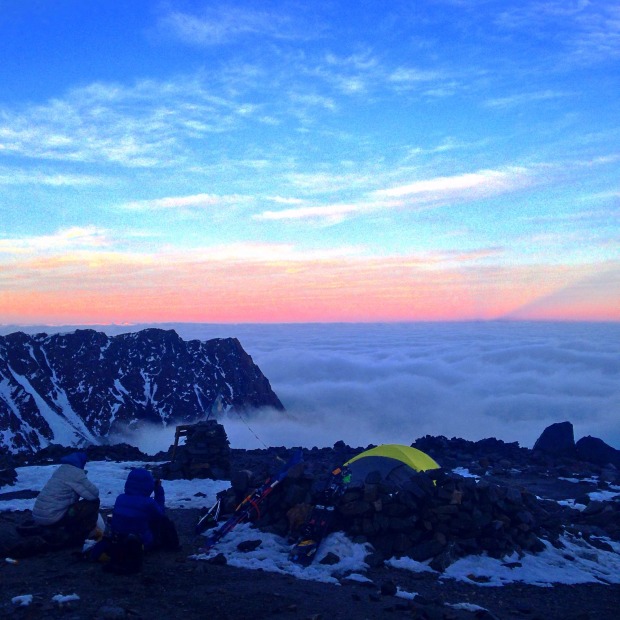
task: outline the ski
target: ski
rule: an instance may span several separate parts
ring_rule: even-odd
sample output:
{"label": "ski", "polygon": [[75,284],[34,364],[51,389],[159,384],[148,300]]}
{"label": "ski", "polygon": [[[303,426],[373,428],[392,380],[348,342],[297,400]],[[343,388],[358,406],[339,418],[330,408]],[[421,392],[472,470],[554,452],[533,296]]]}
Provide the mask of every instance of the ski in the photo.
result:
{"label": "ski", "polygon": [[196,525],[195,530],[195,534],[202,534],[204,531],[217,525],[219,519],[222,500],[222,491],[216,495],[216,503],[203,515],[201,517]]}
{"label": "ski", "polygon": [[199,549],[199,553],[206,553],[218,543],[224,536],[235,528],[240,523],[250,518],[254,514],[257,518],[260,517],[260,505],[271,493],[274,489],[287,475],[290,469],[302,461],[302,451],[298,450],[293,454],[289,460],[278,473],[267,478],[263,484],[253,492],[246,497],[236,508],[232,515],[218,528],[208,536],[204,546]]}
{"label": "ski", "polygon": [[344,492],[350,480],[350,474],[347,469],[338,467],[332,471],[319,495],[319,500],[314,506],[306,522],[302,528],[302,533],[289,552],[289,559],[294,562],[303,566],[309,566],[313,561],[324,537],[329,533],[334,519],[336,503]]}

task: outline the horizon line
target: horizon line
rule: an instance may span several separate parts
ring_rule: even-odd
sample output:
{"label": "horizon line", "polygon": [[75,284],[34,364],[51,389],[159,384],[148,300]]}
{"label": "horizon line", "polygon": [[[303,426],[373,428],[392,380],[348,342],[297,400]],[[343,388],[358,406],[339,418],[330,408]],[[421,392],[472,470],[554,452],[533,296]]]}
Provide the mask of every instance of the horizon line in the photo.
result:
{"label": "horizon line", "polygon": [[519,323],[542,324],[615,324],[620,325],[620,320],[608,319],[545,318],[505,318],[479,319],[423,319],[401,320],[371,320],[331,321],[327,320],[305,321],[164,321],[112,322],[105,323],[91,322],[79,322],[47,323],[43,322],[23,323],[0,323],[0,328],[19,328],[48,327],[58,328],[67,327],[85,328],[94,327],[136,327],[144,325],[246,325],[250,326],[301,325],[397,325],[420,324],[489,324],[498,323],[515,324]]}

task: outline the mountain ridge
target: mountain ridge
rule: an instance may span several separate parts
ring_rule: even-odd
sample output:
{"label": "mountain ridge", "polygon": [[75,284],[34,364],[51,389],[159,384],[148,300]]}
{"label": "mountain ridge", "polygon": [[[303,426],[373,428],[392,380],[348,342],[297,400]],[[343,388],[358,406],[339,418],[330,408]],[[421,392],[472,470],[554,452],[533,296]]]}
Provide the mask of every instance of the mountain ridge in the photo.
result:
{"label": "mountain ridge", "polygon": [[209,340],[184,340],[172,329],[147,328],[139,331],[110,336],[92,329],[78,329],[71,333],[57,334],[16,332],[0,337],[0,443],[13,451],[35,451],[52,443],[79,445],[100,442],[118,429],[147,422],[163,425],[195,422],[222,411],[269,407],[283,412],[284,408],[265,376],[236,338],[217,338]]}

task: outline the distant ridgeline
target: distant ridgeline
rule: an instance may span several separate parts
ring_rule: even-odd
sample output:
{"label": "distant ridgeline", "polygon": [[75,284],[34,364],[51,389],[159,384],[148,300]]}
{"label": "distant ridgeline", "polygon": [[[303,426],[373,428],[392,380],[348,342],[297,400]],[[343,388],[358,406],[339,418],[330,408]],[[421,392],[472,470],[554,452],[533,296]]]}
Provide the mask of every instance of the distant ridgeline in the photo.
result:
{"label": "distant ridgeline", "polygon": [[174,330],[151,329],[110,337],[103,333],[88,329],[65,334],[28,334],[17,332],[0,338],[0,445],[12,451],[36,451],[52,443],[71,445],[98,443],[115,430],[144,421],[163,425],[195,422],[222,411],[267,407],[284,410],[283,405],[273,391],[268,380],[235,338],[183,341]]}

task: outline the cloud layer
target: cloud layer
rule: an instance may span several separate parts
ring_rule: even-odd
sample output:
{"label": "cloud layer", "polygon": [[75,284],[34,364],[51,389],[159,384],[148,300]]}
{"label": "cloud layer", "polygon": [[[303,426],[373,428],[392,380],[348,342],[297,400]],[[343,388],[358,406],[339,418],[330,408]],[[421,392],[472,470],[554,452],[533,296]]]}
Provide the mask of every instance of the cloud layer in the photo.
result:
{"label": "cloud layer", "polygon": [[[268,378],[287,410],[287,416],[266,410],[250,417],[231,415],[223,421],[233,447],[261,448],[266,445],[307,446],[330,446],[340,439],[355,447],[381,443],[409,443],[427,434],[478,440],[492,436],[530,448],[548,425],[567,420],[573,422],[576,440],[590,434],[620,449],[620,324],[506,323],[324,324],[288,325],[233,325],[169,324],[184,338],[237,337]],[[170,431],[138,440],[151,451],[157,446],[164,450],[172,442]],[[109,333],[135,331],[139,326],[103,328]]]}
{"label": "cloud layer", "polygon": [[[254,343],[252,334],[239,336],[271,381],[274,388],[292,416],[300,422],[300,430],[290,427],[289,443],[328,445],[340,438],[355,446],[387,442],[408,443],[426,434],[462,437],[473,440],[493,436],[530,447],[548,424],[568,420],[574,424],[576,440],[585,435],[598,436],[620,448],[618,417],[620,410],[620,329],[619,325],[515,323],[463,324],[353,325],[298,326],[263,328],[257,331],[263,339]],[[280,423],[265,427],[270,432],[284,432]]]}

